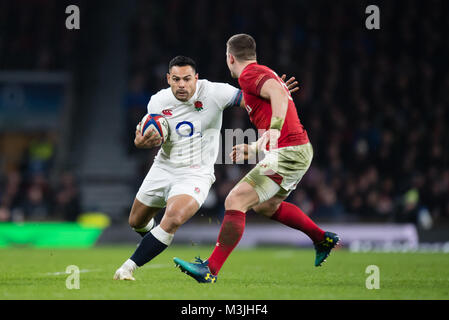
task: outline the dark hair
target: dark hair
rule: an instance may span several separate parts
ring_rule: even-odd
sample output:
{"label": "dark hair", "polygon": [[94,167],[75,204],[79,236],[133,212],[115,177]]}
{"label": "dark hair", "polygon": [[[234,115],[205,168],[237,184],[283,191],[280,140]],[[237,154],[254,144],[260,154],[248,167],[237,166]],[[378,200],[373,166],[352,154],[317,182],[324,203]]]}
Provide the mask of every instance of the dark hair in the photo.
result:
{"label": "dark hair", "polygon": [[169,64],[169,73],[173,66],[191,66],[195,73],[196,73],[196,64],[194,60],[188,57],[184,56],[177,56],[171,60]]}
{"label": "dark hair", "polygon": [[228,51],[238,60],[256,60],[256,43],[253,37],[247,34],[236,34],[230,38],[227,42]]}

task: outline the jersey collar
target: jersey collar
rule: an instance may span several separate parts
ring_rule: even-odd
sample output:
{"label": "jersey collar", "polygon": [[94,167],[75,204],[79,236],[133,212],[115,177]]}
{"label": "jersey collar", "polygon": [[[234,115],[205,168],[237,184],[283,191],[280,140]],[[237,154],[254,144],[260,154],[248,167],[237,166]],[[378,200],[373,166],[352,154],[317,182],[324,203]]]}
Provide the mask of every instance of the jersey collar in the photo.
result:
{"label": "jersey collar", "polygon": [[257,65],[259,63],[255,62],[252,62],[254,63],[251,63],[246,66],[245,67],[242,71],[239,78],[240,78],[245,71],[251,66],[253,65]]}

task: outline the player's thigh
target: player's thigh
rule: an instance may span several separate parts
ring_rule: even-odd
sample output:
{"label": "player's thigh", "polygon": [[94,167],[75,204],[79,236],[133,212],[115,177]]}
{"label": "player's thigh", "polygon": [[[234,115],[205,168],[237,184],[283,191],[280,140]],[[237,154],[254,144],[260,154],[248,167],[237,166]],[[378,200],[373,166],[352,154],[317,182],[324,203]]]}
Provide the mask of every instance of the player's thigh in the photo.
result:
{"label": "player's thigh", "polygon": [[189,195],[185,194],[179,194],[169,198],[167,201],[167,204],[165,212],[160,224],[161,228],[167,232],[174,233],[177,229],[191,218],[199,209],[199,205],[196,199]]}
{"label": "player's thigh", "polygon": [[259,201],[255,205],[260,205],[258,208],[261,213],[265,215],[270,216],[274,213],[273,209],[281,203],[294,189],[308,169],[311,163],[313,156],[313,149],[310,143],[303,145],[283,148],[267,154],[264,160],[257,164],[242,180],[252,186],[258,195]]}
{"label": "player's thigh", "polygon": [[166,201],[169,189],[174,178],[173,174],[168,170],[155,162],[150,169],[142,183],[136,195],[131,212],[129,220],[131,226],[135,225],[139,225],[139,227],[144,227],[158,211],[166,206]]}
{"label": "player's thigh", "polygon": [[164,216],[161,222],[161,228],[167,227],[164,230],[168,232],[168,227],[173,232],[192,217],[202,205],[206,199],[211,186],[215,180],[215,177],[210,173],[191,174],[190,170],[177,172],[179,178],[172,185],[168,194],[167,205]]}
{"label": "player's thigh", "polygon": [[162,208],[156,207],[150,207],[144,204],[137,199],[134,200],[130,213],[129,220],[129,225],[134,228],[142,228],[146,226],[149,222],[158,212]]}
{"label": "player's thigh", "polygon": [[178,173],[178,178],[174,182],[170,188],[167,198],[167,206],[169,200],[174,197],[180,195],[187,195],[194,199],[198,203],[198,208],[202,206],[207,197],[211,187],[215,180],[215,178],[212,173],[196,174],[190,174],[188,170],[183,170]]}
{"label": "player's thigh", "polygon": [[265,159],[262,161],[268,170],[264,172],[272,170],[275,174],[270,176],[277,181],[282,190],[289,192],[294,190],[310,167],[313,157],[313,148],[310,142],[302,145],[286,147],[275,150],[266,155]]}
{"label": "player's thigh", "polygon": [[142,203],[148,207],[156,207],[161,208],[165,207],[168,193],[173,182],[176,178],[171,170],[162,164],[155,162],[150,169],[142,183],[135,197]]}
{"label": "player's thigh", "polygon": [[270,175],[266,173],[267,169],[263,165],[259,163],[246,175],[242,179],[232,191],[229,195],[230,197],[234,194],[239,194],[240,198],[245,197],[249,197],[246,202],[248,205],[248,209],[252,208],[252,207],[267,201],[276,195],[278,195],[282,189],[276,181]]}

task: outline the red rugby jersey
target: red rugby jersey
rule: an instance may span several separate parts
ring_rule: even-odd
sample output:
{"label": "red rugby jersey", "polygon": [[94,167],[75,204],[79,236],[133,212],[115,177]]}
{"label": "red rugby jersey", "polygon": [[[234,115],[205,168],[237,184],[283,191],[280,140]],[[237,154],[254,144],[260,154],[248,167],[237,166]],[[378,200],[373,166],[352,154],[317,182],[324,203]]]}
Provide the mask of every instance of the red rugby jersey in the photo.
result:
{"label": "red rugby jersey", "polygon": [[247,111],[250,117],[251,122],[259,129],[263,129],[268,130],[271,124],[272,108],[270,102],[260,96],[260,91],[264,83],[269,79],[275,79],[285,88],[289,96],[288,106],[284,122],[278,142],[278,148],[305,144],[309,141],[307,133],[300,121],[297,112],[296,107],[286,85],[274,71],[267,67],[256,63],[252,63],[245,67],[238,80],[243,93]]}

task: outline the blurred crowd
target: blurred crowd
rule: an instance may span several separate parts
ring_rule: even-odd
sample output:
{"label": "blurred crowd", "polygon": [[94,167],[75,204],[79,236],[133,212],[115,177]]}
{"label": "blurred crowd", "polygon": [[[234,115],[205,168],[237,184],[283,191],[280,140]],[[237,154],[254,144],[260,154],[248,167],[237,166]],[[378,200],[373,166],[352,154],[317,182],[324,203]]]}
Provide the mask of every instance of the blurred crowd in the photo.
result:
{"label": "blurred crowd", "polygon": [[[41,132],[32,136],[18,135],[14,138],[16,146],[12,150],[4,141],[12,139],[4,137],[0,140],[0,144],[3,157],[0,163],[2,170],[0,170],[0,222],[11,221],[17,222],[28,221],[43,221],[47,220],[60,221],[75,221],[81,212],[79,190],[73,173],[66,171],[52,177],[52,167],[55,154],[55,145],[53,136],[46,132]],[[19,159],[13,159],[18,149],[23,151],[18,154]],[[22,144],[23,148],[17,147]]]}
{"label": "blurred crowd", "polygon": [[69,4],[80,2],[76,0],[35,0],[31,1],[27,0],[14,1],[6,0],[0,0],[0,70],[18,70],[37,71],[60,70],[66,68],[72,64],[76,49],[76,43],[77,33],[71,32],[64,27],[66,18],[65,9]]}
{"label": "blurred crowd", "polygon": [[[124,142],[131,156],[141,158],[141,165],[135,180],[141,182],[158,150],[138,150],[133,146],[134,130],[137,123],[146,112],[146,106],[151,95],[168,86],[165,77],[169,60],[176,55],[190,56],[197,62],[200,78],[238,85],[237,81],[231,78],[225,62],[225,43],[232,34],[244,32],[256,38],[259,63],[268,65],[278,73],[295,76],[300,84],[300,91],[293,96],[301,121],[307,130],[314,149],[314,158],[311,168],[289,199],[313,217],[341,221],[411,221],[427,228],[441,219],[449,219],[449,87],[449,21],[446,16],[449,11],[449,2],[443,0],[421,1],[377,1],[380,11],[380,30],[367,30],[365,25],[367,1],[282,1],[249,0],[243,1],[172,0],[168,1],[137,1],[137,9],[129,27],[129,82],[124,104],[127,112],[127,127]],[[75,39],[77,35],[55,25],[64,25],[66,1],[49,0],[21,1],[0,1],[0,69],[23,70],[57,70],[67,68],[76,52]],[[51,218],[73,220],[80,204],[76,178],[69,172],[51,178],[51,160],[54,156],[54,146],[44,140],[36,144],[28,143],[19,165],[0,170],[0,220],[15,220]],[[251,166],[216,164],[217,179],[200,213],[212,217],[223,210],[223,202],[230,189],[250,170]],[[246,111],[239,108],[230,108],[224,112],[223,129],[251,127]]]}
{"label": "blurred crowd", "polygon": [[[79,193],[75,177],[69,170],[55,175],[54,166],[56,142],[55,133],[44,129],[36,132],[4,131],[0,127],[0,221],[13,221],[17,222],[26,221],[61,220],[74,221],[81,211]],[[17,1],[0,0],[0,71],[55,71],[66,70],[71,66],[76,50],[75,46],[77,34],[64,28],[66,16],[65,9],[70,1],[47,0]]]}
{"label": "blurred crowd", "polygon": [[[293,96],[301,120],[309,134],[315,154],[312,166],[290,199],[313,217],[334,220],[414,222],[427,229],[435,220],[449,218],[449,128],[449,47],[448,37],[449,25],[445,13],[449,12],[449,3],[442,1],[380,1],[380,30],[367,30],[365,24],[367,3],[360,1],[331,2],[327,1],[285,1],[281,4],[270,1],[239,1],[215,2],[195,0],[190,2],[174,1],[163,3],[141,2],[131,29],[129,89],[126,100],[129,128],[133,128],[144,114],[149,97],[160,89],[167,87],[165,76],[169,59],[179,54],[190,56],[196,60],[200,77],[238,85],[230,76],[225,63],[225,42],[232,34],[244,32],[253,35],[257,41],[259,63],[268,65],[278,73],[296,76],[301,90]],[[217,180],[202,210],[214,212],[220,209],[229,190],[251,167],[244,165],[216,165]],[[246,111],[235,108],[225,111],[223,128],[251,128]],[[143,177],[154,156],[154,151],[143,153],[133,150],[132,141],[134,130],[130,129],[130,151],[143,154],[142,169],[138,176]]]}

